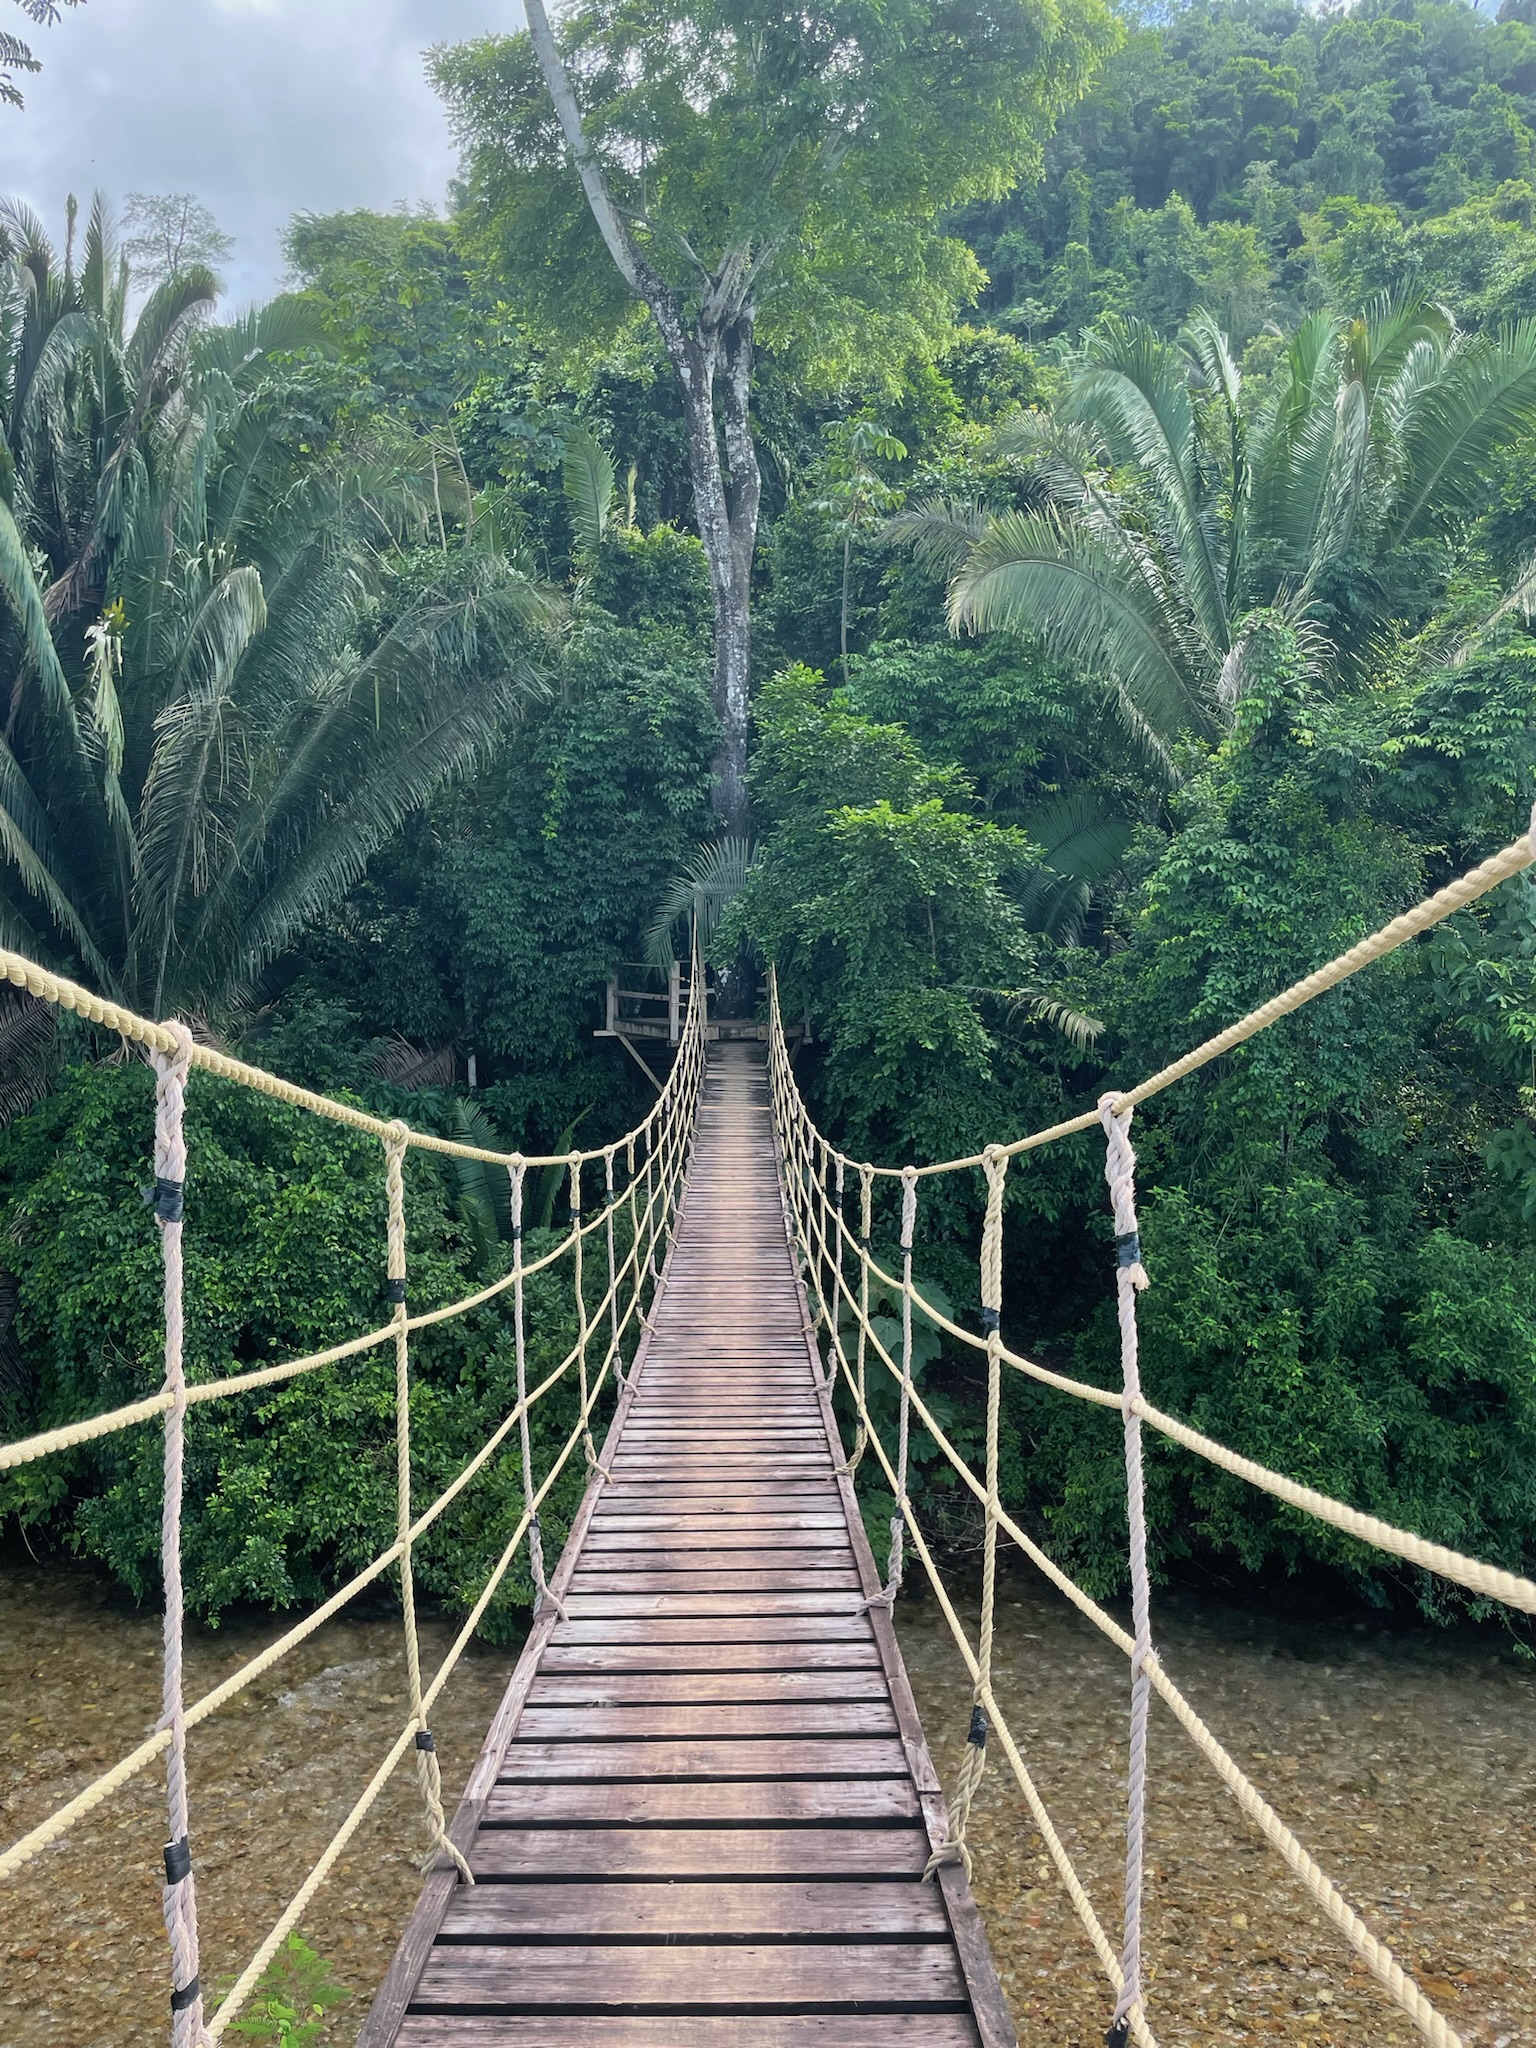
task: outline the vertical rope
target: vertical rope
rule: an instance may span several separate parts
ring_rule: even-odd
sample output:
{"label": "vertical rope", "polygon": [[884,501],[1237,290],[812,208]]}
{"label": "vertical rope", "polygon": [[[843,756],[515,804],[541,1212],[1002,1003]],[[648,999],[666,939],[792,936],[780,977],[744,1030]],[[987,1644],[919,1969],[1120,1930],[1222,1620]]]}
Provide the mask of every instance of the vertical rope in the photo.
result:
{"label": "vertical rope", "polygon": [[903,1170],[900,1243],[902,1254],[902,1298],[901,1321],[902,1366],[898,1437],[896,1510],[890,1521],[890,1546],[885,1597],[892,1607],[902,1584],[904,1557],[904,1536],[909,1505],[908,1488],[911,1395],[912,1391],[912,1252],[917,1210],[917,1177],[915,1168],[910,1165]]}
{"label": "vertical rope", "polygon": [[578,1152],[569,1155],[571,1219],[574,1237],[573,1254],[575,1298],[578,1316],[578,1356],[579,1388],[583,1425],[583,1447],[588,1470],[605,1478],[609,1476],[598,1460],[590,1427],[588,1361],[590,1328],[585,1300],[581,1186],[582,1158]]}
{"label": "vertical rope", "polygon": [[440,1852],[449,1857],[466,1883],[475,1883],[466,1858],[448,1835],[441,1794],[441,1779],[434,1738],[424,1710],[414,1586],[411,1528],[410,1386],[403,1165],[409,1133],[403,1121],[394,1121],[384,1141],[387,1202],[387,1292],[394,1306],[396,1389],[397,1536],[401,1549],[399,1570],[410,1703],[415,1724],[416,1775],[431,1833],[431,1844],[422,1867],[426,1869]]}
{"label": "vertical rope", "polygon": [[1002,1235],[1004,1192],[1009,1159],[1001,1147],[988,1146],[983,1158],[987,1197],[980,1256],[982,1319],[987,1338],[986,1488],[982,1594],[975,1684],[971,1720],[951,1811],[949,1833],[924,1870],[927,1878],[946,1862],[961,1861],[969,1879],[972,1859],[965,1840],[972,1804],[984,1772],[988,1721],[983,1702],[990,1694],[995,1621],[995,1589],[998,1527],[1001,1508],[999,1493],[1001,1378]]}
{"label": "vertical rope", "polygon": [[[818,1134],[808,1155],[807,1216],[814,1216],[819,1205],[823,1218],[828,1205],[827,1178],[830,1150],[826,1140]],[[830,1261],[824,1228],[815,1254],[813,1266],[818,1320],[832,1329],[827,1299],[827,1269]],[[830,1364],[831,1347],[829,1342],[828,1382],[831,1378]]]}
{"label": "vertical rope", "polygon": [[551,1602],[564,1619],[564,1610],[550,1590],[546,1576],[541,1525],[535,1495],[530,1419],[527,1404],[527,1392],[524,1269],[524,1204],[526,1165],[519,1154],[510,1165],[510,1215],[513,1241],[514,1301],[514,1336],[524,1510],[528,1527],[530,1577],[534,1589],[533,1615],[536,1620],[545,1602]]}
{"label": "vertical rope", "polygon": [[626,1384],[623,1359],[620,1344],[618,1296],[616,1272],[614,1222],[615,1196],[614,1192],[615,1150],[610,1146],[604,1153],[606,1208],[606,1239],[610,1333],[609,1357],[612,1363],[616,1382],[621,1390]]}
{"label": "vertical rope", "polygon": [[856,1351],[856,1371],[858,1416],[854,1450],[848,1461],[850,1472],[856,1469],[867,1447],[867,1429],[864,1421],[867,1405],[867,1329],[869,1313],[869,1273],[873,1179],[873,1170],[868,1164],[860,1166],[860,1201],[859,1246],[860,1269],[859,1322]]}
{"label": "vertical rope", "polygon": [[646,1132],[645,1177],[648,1216],[647,1239],[647,1264],[653,1289],[660,1283],[655,1254],[660,1227],[659,1212],[664,1205],[664,1198],[658,1203],[655,1178],[656,1148],[655,1125],[648,1125]]}
{"label": "vertical rope", "polygon": [[[842,1155],[824,1148],[822,1209],[824,1265],[831,1289],[826,1305],[829,1337],[825,1369],[825,1382],[829,1395],[836,1392],[839,1363],[843,1356],[841,1321],[843,1273],[845,1167]],[[834,1211],[834,1197],[824,1192],[828,1159],[832,1168],[835,1197],[835,1230],[826,1227]],[[852,1466],[846,1460],[843,1469],[851,1472]]]}
{"label": "vertical rope", "polygon": [[1109,2048],[1125,2048],[1133,2013],[1142,2003],[1141,1960],[1148,1724],[1151,1684],[1145,1665],[1152,1652],[1141,1424],[1133,1405],[1141,1397],[1135,1296],[1150,1283],[1141,1259],[1134,1183],[1135,1155],[1128,1137],[1132,1111],[1116,1116],[1110,1094],[1098,1104],[1107,1139],[1106,1177],[1111,1193],[1115,1223],[1117,1305],[1121,1344],[1129,1552],[1133,1615],[1122,1970],[1123,1984],[1106,2038]]}
{"label": "vertical rope", "polygon": [[186,1168],[185,1091],[192,1049],[191,1033],[180,1022],[167,1025],[178,1041],[176,1054],[153,1054],[156,1075],[155,1186],[149,1193],[162,1239],[165,1385],[173,1401],[165,1420],[161,1546],[164,1601],[161,1725],[171,1733],[167,1759],[168,1835],[162,1905],[172,1958],[171,2048],[197,2048],[205,2040],[200,1975],[197,1903],[190,1849],[183,1664],[184,1598],[181,1552],[187,1400],[184,1370],[184,1284],[183,1227]]}

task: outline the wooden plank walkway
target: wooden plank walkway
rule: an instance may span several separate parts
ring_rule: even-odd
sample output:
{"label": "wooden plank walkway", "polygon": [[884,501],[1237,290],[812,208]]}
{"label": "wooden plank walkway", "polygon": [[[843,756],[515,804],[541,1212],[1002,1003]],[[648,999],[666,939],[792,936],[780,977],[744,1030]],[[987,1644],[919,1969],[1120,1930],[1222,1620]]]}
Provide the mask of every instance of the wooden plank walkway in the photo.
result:
{"label": "wooden plank walkway", "polygon": [[922,1884],[923,1864],[945,1830],[944,1806],[887,1614],[861,1605],[879,1584],[848,1479],[835,1472],[836,1438],[785,1230],[761,1056],[754,1047],[712,1047],[694,1161],[654,1316],[602,1454],[613,1478],[590,1489],[552,1584],[569,1620],[548,1609],[533,1629],[452,1828],[479,1880],[472,1889],[434,1871],[361,2036],[359,2048],[986,2048],[1016,2048],[977,1913],[960,1870]]}

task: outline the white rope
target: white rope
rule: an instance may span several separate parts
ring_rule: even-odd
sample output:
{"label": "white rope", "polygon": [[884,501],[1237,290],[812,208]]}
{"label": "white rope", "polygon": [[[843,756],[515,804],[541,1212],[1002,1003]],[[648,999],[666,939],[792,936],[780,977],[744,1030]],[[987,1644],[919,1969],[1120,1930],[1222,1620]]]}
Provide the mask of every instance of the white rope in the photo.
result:
{"label": "white rope", "polygon": [[[573,1284],[578,1317],[578,1369],[581,1401],[584,1415],[588,1413],[588,1350],[590,1330],[585,1292],[584,1265],[579,1234],[574,1259]],[[581,1175],[582,1155],[572,1154],[569,1161],[570,1179],[570,1205],[573,1222],[579,1222],[582,1204]],[[610,1476],[598,1459],[589,1424],[583,1431],[583,1446],[588,1471],[606,1479]]]}
{"label": "white rope", "polygon": [[422,1868],[429,1868],[440,1853],[449,1856],[465,1883],[475,1883],[467,1859],[449,1837],[442,1800],[440,1767],[423,1703],[419,1641],[414,1592],[411,1465],[409,1340],[407,1330],[407,1282],[403,1166],[409,1134],[404,1123],[390,1130],[384,1141],[387,1205],[387,1278],[395,1316],[397,1538],[408,1691],[415,1724],[416,1776],[428,1822],[430,1843]]}
{"label": "white rope", "polygon": [[614,1187],[615,1166],[614,1147],[608,1147],[603,1154],[605,1177],[606,1209],[606,1244],[608,1271],[610,1326],[609,1356],[612,1362],[616,1384],[620,1390],[627,1384],[623,1360],[619,1346],[619,1317],[615,1284]]}
{"label": "white rope", "polygon": [[1124,1980],[1108,2037],[1113,2048],[1125,2048],[1131,2008],[1142,2001],[1142,1916],[1144,1881],[1147,1749],[1151,1683],[1146,1664],[1152,1653],[1141,1424],[1136,1408],[1141,1396],[1135,1296],[1150,1283],[1141,1259],[1134,1182],[1135,1155],[1129,1140],[1130,1109],[1116,1115],[1114,1095],[1105,1096],[1099,1106],[1107,1140],[1106,1177],[1111,1193],[1115,1224],[1117,1307],[1121,1345],[1129,1555],[1133,1617],[1122,1968]]}
{"label": "white rope", "polygon": [[[973,1863],[966,1839],[971,1808],[985,1770],[988,1720],[985,1702],[990,1695],[995,1625],[995,1598],[998,1530],[1001,1513],[999,1486],[1000,1447],[1002,1260],[1003,1209],[1008,1158],[1002,1148],[989,1148],[983,1159],[987,1196],[980,1257],[982,1317],[988,1342],[985,1511],[982,1590],[975,1685],[970,1722],[946,1839],[930,1859],[924,1874],[930,1878],[943,1863],[960,1860],[969,1879]],[[909,1404],[913,1398],[909,1358],[904,1375],[905,1398]]]}
{"label": "white rope", "polygon": [[908,1494],[911,1398],[913,1385],[912,1359],[913,1317],[912,1282],[912,1258],[917,1209],[917,1176],[910,1172],[903,1175],[900,1232],[903,1271],[901,1320],[902,1374],[898,1430],[897,1490],[896,1512],[891,1519],[887,1590],[893,1603],[902,1583],[904,1532],[911,1505]]}
{"label": "white rope", "polygon": [[[911,1506],[908,1492],[911,1400],[913,1388],[912,1361],[912,1252],[917,1210],[917,1175],[909,1170],[902,1178],[900,1245],[902,1254],[901,1345],[902,1358],[895,1485],[895,1511],[890,1519],[887,1576],[883,1591],[871,1604],[881,1604],[894,1614],[895,1602],[903,1583],[905,1534]],[[868,1260],[862,1266],[861,1324],[867,1317]],[[862,1411],[866,1396],[862,1380],[864,1331],[860,1329],[861,1380],[858,1397]]]}
{"label": "white rope", "polygon": [[[546,1600],[552,1600],[546,1577],[540,1520],[534,1504],[531,1439],[526,1389],[526,1347],[523,1260],[525,1163],[517,1158],[510,1169],[510,1215],[513,1243],[514,1281],[514,1340],[523,1491],[529,1546],[529,1565],[534,1597],[532,1611],[535,1620]],[[564,1616],[563,1606],[557,1610]]]}
{"label": "white rope", "polygon": [[185,1090],[192,1049],[191,1034],[183,1024],[164,1026],[178,1049],[151,1053],[157,1079],[153,1203],[162,1242],[165,1381],[170,1401],[165,1423],[161,1547],[164,1605],[161,1726],[170,1736],[166,1753],[168,1830],[162,1905],[172,1958],[171,2048],[198,2048],[204,2039],[196,1887],[191,1860],[183,1663],[184,1595],[181,1552],[187,1402],[184,1369],[184,1295],[183,1224],[187,1155],[185,1135]]}

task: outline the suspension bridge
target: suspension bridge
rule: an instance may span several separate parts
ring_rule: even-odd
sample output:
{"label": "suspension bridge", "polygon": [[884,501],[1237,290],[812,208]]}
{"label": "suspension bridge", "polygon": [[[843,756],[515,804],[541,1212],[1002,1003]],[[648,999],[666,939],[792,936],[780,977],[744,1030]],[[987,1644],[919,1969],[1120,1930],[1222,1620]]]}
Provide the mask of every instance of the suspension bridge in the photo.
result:
{"label": "suspension bridge", "polygon": [[[373,2048],[1011,2048],[1016,2040],[970,1891],[969,1812],[989,1756],[1000,1753],[1103,1971],[1109,2048],[1156,2048],[1143,1930],[1148,1717],[1154,1693],[1381,1992],[1437,2048],[1461,2048],[1459,2036],[1194,1709],[1154,1649],[1141,1462],[1146,1429],[1385,1553],[1525,1614],[1536,1613],[1536,1583],[1334,1500],[1215,1442],[1145,1399],[1139,1379],[1135,1301],[1149,1279],[1140,1256],[1131,1120],[1137,1107],[1536,863],[1536,818],[1529,834],[1155,1075],[1057,1125],[963,1159],[895,1168],[843,1155],[816,1128],[799,1093],[773,987],[766,1049],[712,1040],[696,966],[671,1072],[649,1117],[613,1145],[537,1159],[461,1144],[302,1089],[2,951],[0,976],[145,1050],[157,1073],[153,1205],[164,1261],[165,1382],[142,1399],[0,1447],[0,1471],[155,1422],[164,1428],[162,1716],[149,1737],[0,1853],[0,1879],[21,1884],[38,1856],[145,1771],[165,1770],[164,1892],[172,2048],[200,2048],[230,2031],[401,1763],[414,1762],[428,1847],[421,1897],[359,2039]],[[316,1609],[200,1698],[184,1697],[181,1544],[186,1439],[200,1409],[383,1350],[394,1354],[396,1539]],[[184,1099],[193,1073],[207,1072],[371,1134],[381,1149],[385,1321],[327,1351],[211,1378],[185,1359],[183,1237],[197,1176],[187,1151]],[[205,1996],[186,1736],[388,1573],[399,1583],[410,1712],[346,1817],[223,1997]],[[997,1557],[1004,1542],[1019,1551],[1127,1657],[1125,1875],[1114,1939],[1049,1815],[993,1681]],[[1008,1170],[1019,1154],[1088,1130],[1104,1135],[1124,1383],[1116,1392],[1047,1370],[1005,1341],[1002,1284]],[[1123,1629],[1020,1528],[1000,1494],[998,1420],[1010,1372],[1123,1416],[1133,1629]],[[413,1498],[411,1337],[423,1329],[480,1313],[503,1317],[517,1366],[516,1401],[448,1486],[424,1507]],[[505,1168],[513,1246],[508,1272],[460,1300],[413,1311],[406,1262],[405,1159],[413,1147]],[[509,1456],[521,1478],[522,1509],[444,1660],[425,1673],[416,1628],[413,1556],[454,1502]],[[534,1584],[535,1622],[456,1814],[444,1813],[431,1712],[518,1557]],[[891,1620],[910,1554],[925,1572],[973,1688],[963,1763],[946,1802],[913,1705]],[[973,1634],[940,1573],[908,1490],[908,1451],[919,1423],[979,1505],[984,1530],[980,1604]],[[922,1296],[910,1257],[926,1182],[982,1177],[977,1313],[960,1321]],[[975,1470],[951,1442],[915,1384],[911,1332],[918,1313],[985,1362],[985,1454]],[[576,1333],[560,1362],[529,1386],[528,1280],[567,1271]],[[553,1167],[569,1175],[570,1229],[529,1258],[522,1231],[527,1173]],[[881,1470],[896,1507],[883,1583],[864,1535],[853,1479],[866,1457]],[[540,1510],[576,1459],[588,1482],[560,1561],[546,1572]],[[528,1417],[561,1386],[574,1422],[540,1474]],[[871,1375],[895,1382],[898,1423],[888,1444],[871,1413]],[[877,1208],[896,1221],[899,1252],[888,1267],[874,1251]],[[875,1289],[900,1298],[899,1340],[869,1310]],[[845,1445],[831,1403],[840,1386],[856,1421]]]}

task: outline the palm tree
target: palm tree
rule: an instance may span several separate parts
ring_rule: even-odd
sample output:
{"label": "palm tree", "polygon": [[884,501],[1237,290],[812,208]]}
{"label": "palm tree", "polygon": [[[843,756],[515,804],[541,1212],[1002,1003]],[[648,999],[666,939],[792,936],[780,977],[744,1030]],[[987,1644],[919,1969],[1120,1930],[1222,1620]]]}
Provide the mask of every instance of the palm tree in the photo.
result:
{"label": "palm tree", "polygon": [[71,240],[61,265],[35,221],[14,207],[5,216],[0,326],[5,472],[0,490],[0,679],[9,708],[0,753],[0,938],[154,1014],[225,1008],[359,878],[370,855],[437,790],[485,759],[529,700],[544,693],[556,615],[549,596],[488,549],[429,545],[444,484],[420,443],[336,439],[290,353],[314,341],[300,308],[284,301],[226,327],[209,326],[214,281],[193,267],[165,281],[127,330],[128,281],[98,200],[77,273]]}
{"label": "palm tree", "polygon": [[1353,321],[1317,314],[1299,329],[1268,389],[1254,404],[1217,324],[1199,315],[1175,344],[1140,323],[1111,319],[1086,342],[1055,410],[1024,415],[998,437],[1002,451],[1025,459],[1034,497],[1025,510],[931,504],[896,519],[889,530],[949,573],[949,618],[955,630],[1028,632],[1051,653],[1101,680],[1112,706],[1146,754],[1171,776],[1173,748],[1183,735],[1215,736],[1246,687],[1257,625],[1267,614],[1300,629],[1318,661],[1357,664],[1386,618],[1415,611],[1436,566],[1427,553],[1481,502],[1491,452],[1536,422],[1536,322],[1491,335],[1463,336],[1441,309],[1422,302],[1379,299]]}

